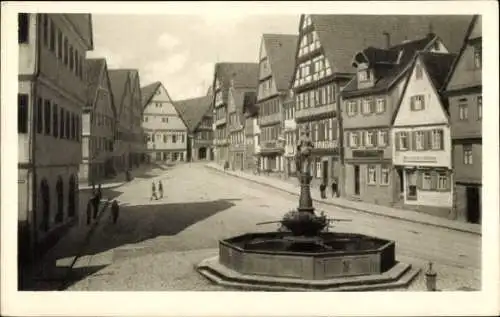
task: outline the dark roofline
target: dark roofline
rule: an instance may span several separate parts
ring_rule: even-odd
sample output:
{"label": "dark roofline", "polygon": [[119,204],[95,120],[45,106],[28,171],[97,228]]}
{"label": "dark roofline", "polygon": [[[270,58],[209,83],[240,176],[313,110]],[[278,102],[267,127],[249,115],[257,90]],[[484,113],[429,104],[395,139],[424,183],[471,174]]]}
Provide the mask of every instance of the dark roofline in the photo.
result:
{"label": "dark roofline", "polygon": [[[142,90],[143,90],[151,86],[155,86],[156,84],[156,87],[153,92],[156,92],[157,89],[162,85],[160,81],[157,81],[150,84],[140,88],[142,95]],[[152,98],[153,98],[154,94],[155,93],[153,93],[145,100],[142,106],[143,111],[147,105]],[[168,91],[167,94],[168,96]],[[169,97],[171,100],[170,96]],[[142,100],[141,101],[142,103]]]}
{"label": "dark roofline", "polygon": [[467,47],[468,43],[468,39],[471,34],[474,27],[479,17],[479,15],[474,15],[472,18],[470,23],[463,40],[462,46],[456,57],[453,62],[450,70],[440,90],[446,93],[450,91],[447,88],[448,85],[451,79],[455,72],[456,67],[463,54],[463,53]]}
{"label": "dark roofline", "polygon": [[90,40],[91,48],[93,51],[94,47],[94,40],[93,36],[94,32],[93,31],[92,14],[88,14],[89,16],[90,32]]}
{"label": "dark roofline", "polygon": [[[413,69],[417,61],[420,60],[422,65],[422,69],[424,70],[427,75],[427,78],[429,78],[429,82],[437,96],[441,107],[444,113],[447,118],[448,122],[450,122],[450,117],[447,111],[443,106],[443,98],[441,98],[440,91],[436,88],[432,79],[427,69],[427,65],[426,64],[421,57],[424,53],[425,54],[430,52],[417,52],[414,57],[410,65],[409,71]],[[409,83],[411,79],[411,76],[408,76],[403,87],[401,94],[398,100],[397,106],[393,114],[391,120],[391,125],[394,126],[394,123],[401,106],[401,103],[406,92]],[[454,54],[447,53],[447,55],[452,55]]]}

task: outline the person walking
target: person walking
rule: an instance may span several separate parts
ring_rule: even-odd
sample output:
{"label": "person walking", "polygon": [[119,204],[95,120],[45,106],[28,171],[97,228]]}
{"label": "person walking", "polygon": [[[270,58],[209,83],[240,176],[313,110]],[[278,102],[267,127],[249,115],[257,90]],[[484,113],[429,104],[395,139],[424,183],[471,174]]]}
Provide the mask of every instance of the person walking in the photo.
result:
{"label": "person walking", "polygon": [[160,198],[163,198],[163,186],[161,180],[158,182],[158,188],[160,196]]}
{"label": "person walking", "polygon": [[150,199],[151,200],[153,200],[153,196],[154,197],[156,201],[158,198],[156,194],[156,186],[153,180],[152,185],[152,193]]}
{"label": "person walking", "polygon": [[112,216],[113,224],[116,224],[117,221],[119,216],[119,206],[117,200],[113,200],[111,207]]}
{"label": "person walking", "polygon": [[93,206],[92,202],[92,198],[90,198],[87,203],[87,207],[86,211],[87,215],[87,225],[90,225],[92,217],[92,210]]}
{"label": "person walking", "polygon": [[332,198],[337,197],[338,197],[338,187],[336,178],[333,178],[332,185],[331,184],[332,194]]}
{"label": "person walking", "polygon": [[326,186],[324,182],[322,182],[320,186],[320,190],[321,198],[324,199],[326,198]]}
{"label": "person walking", "polygon": [[97,193],[98,201],[100,202],[102,199],[102,191],[101,184],[98,185]]}

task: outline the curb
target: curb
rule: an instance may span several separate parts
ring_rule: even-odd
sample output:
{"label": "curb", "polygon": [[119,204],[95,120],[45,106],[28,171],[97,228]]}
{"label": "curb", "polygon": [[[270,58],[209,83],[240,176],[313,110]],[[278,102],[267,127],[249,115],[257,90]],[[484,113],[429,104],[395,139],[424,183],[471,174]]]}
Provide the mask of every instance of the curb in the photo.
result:
{"label": "curb", "polygon": [[[411,219],[396,215],[390,215],[376,212],[368,210],[344,205],[328,201],[323,201],[313,198],[312,200],[315,202],[329,205],[355,211],[361,212],[378,216],[383,217],[406,221],[407,222],[418,223],[451,230],[482,236],[481,232],[472,229],[452,227],[445,225],[433,223],[425,220]],[[205,165],[206,168],[212,169],[223,174],[229,175],[237,178],[244,179],[248,181],[253,182],[265,186],[280,190],[295,196],[299,196],[299,194],[277,186],[244,177],[242,176],[229,173],[212,166]]]}
{"label": "curb", "polygon": [[111,203],[111,200],[108,199],[104,204],[95,221],[89,230],[86,234],[84,239],[78,250],[78,251],[69,267],[67,268],[67,272],[59,288],[59,292],[67,288],[71,273],[73,268],[77,261],[81,256],[83,252],[88,245],[90,239],[93,233],[96,229],[99,224],[101,219]]}

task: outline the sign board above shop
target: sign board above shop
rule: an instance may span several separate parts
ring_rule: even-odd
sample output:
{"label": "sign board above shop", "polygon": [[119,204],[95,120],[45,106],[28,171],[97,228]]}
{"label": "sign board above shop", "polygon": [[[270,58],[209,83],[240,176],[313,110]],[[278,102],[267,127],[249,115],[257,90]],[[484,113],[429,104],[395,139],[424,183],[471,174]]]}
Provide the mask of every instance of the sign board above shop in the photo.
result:
{"label": "sign board above shop", "polygon": [[365,158],[378,159],[383,159],[384,150],[353,150],[352,153],[352,157],[355,158],[362,158],[367,159]]}
{"label": "sign board above shop", "polygon": [[437,163],[437,157],[431,156],[404,156],[403,159],[404,163]]}

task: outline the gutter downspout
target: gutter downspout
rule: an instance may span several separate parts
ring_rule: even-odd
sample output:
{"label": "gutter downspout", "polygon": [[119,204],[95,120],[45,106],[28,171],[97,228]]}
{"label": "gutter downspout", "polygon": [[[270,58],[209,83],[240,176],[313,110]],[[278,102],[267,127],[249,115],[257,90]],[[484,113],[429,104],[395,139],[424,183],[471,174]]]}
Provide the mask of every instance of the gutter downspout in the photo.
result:
{"label": "gutter downspout", "polygon": [[[31,228],[32,232],[30,241],[33,259],[37,258],[35,246],[37,239],[37,203],[38,183],[36,169],[36,139],[38,131],[37,130],[37,123],[40,118],[35,119],[37,95],[38,91],[37,84],[40,73],[40,64],[39,64],[41,52],[41,37],[40,39],[41,31],[41,14],[36,14],[36,24],[35,53],[34,67],[35,69],[33,81],[31,88],[32,91],[30,103],[32,105],[31,110],[32,111],[31,116],[32,120],[31,124],[30,153],[31,169],[28,169],[27,185],[27,197],[30,197],[30,188],[32,186],[31,197],[32,201],[31,212],[29,209],[27,214],[31,214]],[[29,175],[31,171],[33,181],[31,185],[29,183]]]}

